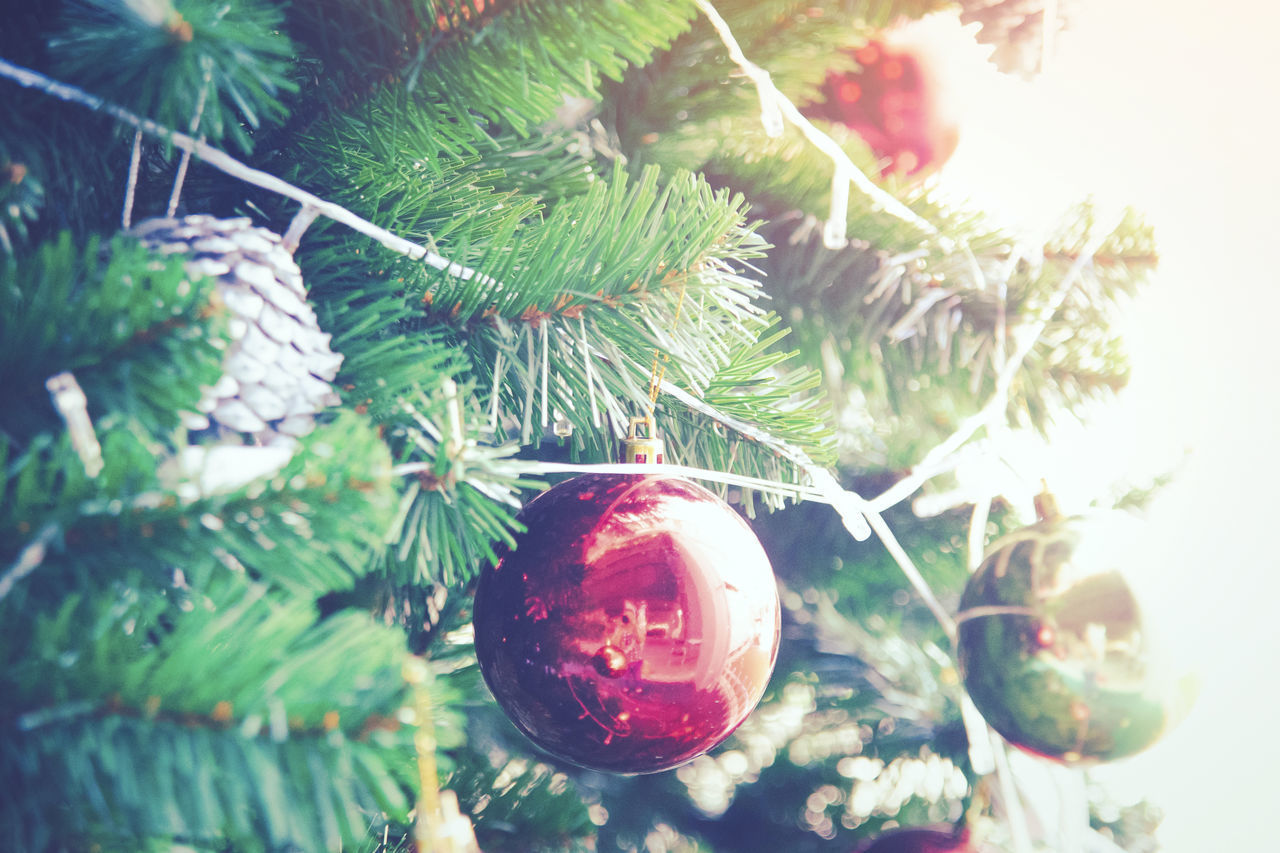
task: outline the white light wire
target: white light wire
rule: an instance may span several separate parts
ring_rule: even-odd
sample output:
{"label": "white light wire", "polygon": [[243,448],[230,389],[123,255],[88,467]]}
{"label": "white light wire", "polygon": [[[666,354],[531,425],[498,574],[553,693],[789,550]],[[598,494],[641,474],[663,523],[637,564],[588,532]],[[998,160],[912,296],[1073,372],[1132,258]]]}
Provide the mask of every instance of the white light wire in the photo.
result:
{"label": "white light wire", "polygon": [[92,94],[0,58],[0,74],[25,87],[34,88],[59,99],[105,113],[143,133],[167,140],[177,148],[196,154],[207,164],[229,175],[266,190],[316,208],[319,213],[373,239],[384,247],[465,280],[477,279],[487,284],[498,284],[492,278],[441,256],[424,246],[401,237],[357,215],[338,204],[321,198],[270,174],[254,168],[206,143],[142,117]]}
{"label": "white light wire", "polygon": [[845,170],[847,178],[888,213],[914,225],[926,233],[948,242],[933,224],[917,214],[895,197],[883,190],[861,172],[834,140],[814,127],[795,105],[778,90],[768,72],[749,60],[745,55],[727,23],[712,4],[706,0],[696,0],[696,5],[712,24],[731,58],[758,89],[763,104],[770,104],[762,109],[763,115],[771,115],[775,110],[801,131],[809,142],[831,158],[833,162]]}

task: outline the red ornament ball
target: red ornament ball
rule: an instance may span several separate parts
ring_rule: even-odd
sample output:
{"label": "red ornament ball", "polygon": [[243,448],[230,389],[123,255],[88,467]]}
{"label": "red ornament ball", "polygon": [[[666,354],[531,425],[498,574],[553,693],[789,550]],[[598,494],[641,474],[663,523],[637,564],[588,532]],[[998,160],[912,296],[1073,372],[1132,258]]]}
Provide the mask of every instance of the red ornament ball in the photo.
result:
{"label": "red ornament ball", "polygon": [[1131,571],[1122,570],[1125,561],[1141,559],[1139,530],[1118,517],[1051,517],[1013,532],[997,543],[966,585],[958,615],[957,657],[967,691],[986,721],[1009,742],[1031,753],[1074,765],[1119,759],[1146,749],[1180,718],[1191,700],[1194,684],[1161,649],[1154,620],[1144,609]]}
{"label": "red ornament ball", "polygon": [[809,109],[810,114],[844,125],[860,136],[884,164],[881,171],[886,176],[893,173],[912,175],[939,167],[948,160],[958,145],[959,126],[948,103],[937,61],[927,47],[907,39],[871,40],[852,53],[860,68],[847,72],[831,72],[824,86],[824,102]]}
{"label": "red ornament ball", "polygon": [[766,554],[746,523],[713,493],[687,480],[667,475],[587,474],[562,482],[527,504],[518,517],[527,530],[496,564],[480,573],[474,606],[475,649],[483,677],[498,702],[516,726],[536,744],[557,757],[588,768],[624,774],[648,773],[670,769],[703,753],[728,737],[755,707],[767,686],[776,658],[780,632],[780,611],[774,576]]}

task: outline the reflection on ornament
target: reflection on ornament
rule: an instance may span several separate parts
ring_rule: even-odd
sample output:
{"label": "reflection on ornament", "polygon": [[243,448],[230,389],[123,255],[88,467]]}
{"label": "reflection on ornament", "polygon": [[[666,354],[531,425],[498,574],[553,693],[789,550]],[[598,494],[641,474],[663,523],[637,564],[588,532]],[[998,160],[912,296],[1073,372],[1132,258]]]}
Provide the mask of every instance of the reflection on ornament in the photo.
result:
{"label": "reflection on ornament", "polygon": [[528,531],[517,538],[517,547],[480,575],[474,611],[476,653],[487,685],[517,727],[546,751],[581,766],[620,773],[644,773],[668,769],[699,755],[727,738],[757,704],[772,673],[779,638],[780,612],[773,574],[765,553],[748,526],[730,507],[704,488],[680,478],[660,475],[586,474],[561,483],[530,502],[519,516]]}
{"label": "reflection on ornament", "polygon": [[977,853],[978,849],[970,845],[968,840],[969,834],[965,828],[954,829],[950,828],[911,827],[891,830],[882,834],[867,844],[859,847],[854,853]]}
{"label": "reflection on ornament", "polygon": [[614,646],[606,645],[600,649],[592,659],[593,666],[602,675],[612,678],[620,677],[626,670],[629,662],[626,654]]}
{"label": "reflection on ornament", "polygon": [[1115,565],[1122,557],[1109,549],[1122,543],[1106,534],[1125,531],[1125,526],[1104,519],[1053,518],[1024,527],[999,541],[965,587],[958,616],[958,660],[968,692],[987,722],[1009,742],[1030,752],[1071,764],[1112,760],[1131,755],[1149,747],[1176,721],[1188,703],[1186,681],[1178,682],[1160,657],[1132,584]]}

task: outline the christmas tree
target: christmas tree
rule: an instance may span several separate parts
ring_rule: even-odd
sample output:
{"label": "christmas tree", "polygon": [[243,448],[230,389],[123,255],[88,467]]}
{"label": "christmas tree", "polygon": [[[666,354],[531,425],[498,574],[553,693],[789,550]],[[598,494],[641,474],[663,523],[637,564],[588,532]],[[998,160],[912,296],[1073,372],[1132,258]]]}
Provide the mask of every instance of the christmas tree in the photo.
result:
{"label": "christmas tree", "polygon": [[[871,85],[857,74],[902,75],[866,51],[947,3],[393,0],[62,0],[9,11],[0,39],[0,362],[0,625],[0,845],[13,850],[849,850],[896,826],[949,825],[947,849],[1103,849],[1146,844],[1150,815],[1089,810],[1079,772],[1045,764],[1071,800],[1058,827],[1027,818],[1010,752],[970,705],[954,655],[960,594],[991,540],[1029,520],[955,475],[991,438],[1011,429],[1042,430],[1122,388],[1128,372],[1111,314],[1155,266],[1154,235],[1135,211],[1113,217],[1084,200],[1039,244],[937,196],[927,175],[945,160],[950,130],[929,94],[926,54],[902,53],[922,75],[878,121],[911,125],[876,137],[844,114]],[[536,536],[555,537],[560,523],[518,514],[540,491],[576,475],[617,476],[618,442],[639,425],[661,433],[668,468],[712,490],[749,521],[774,570],[782,635],[759,705],[707,752],[662,773],[621,776],[535,748],[494,700],[476,662],[476,579]],[[1009,70],[1032,72],[1044,14],[973,1],[962,5]]]}

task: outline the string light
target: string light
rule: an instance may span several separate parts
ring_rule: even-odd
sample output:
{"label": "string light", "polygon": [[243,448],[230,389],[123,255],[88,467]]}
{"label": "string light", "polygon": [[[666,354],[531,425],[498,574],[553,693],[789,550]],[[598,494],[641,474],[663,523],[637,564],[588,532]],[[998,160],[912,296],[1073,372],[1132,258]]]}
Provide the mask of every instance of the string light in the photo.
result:
{"label": "string light", "polygon": [[779,91],[767,71],[749,60],[745,55],[727,23],[708,0],[696,0],[696,4],[713,26],[731,58],[758,89],[762,104],[769,104],[761,111],[767,115],[779,115],[798,128],[810,142],[845,170],[845,176],[887,213],[914,225],[926,233],[950,243],[933,224],[917,214],[895,197],[881,189],[857,167],[835,141],[812,125],[796,106]]}
{"label": "string light", "polygon": [[199,155],[205,164],[260,188],[313,207],[321,214],[373,239],[388,249],[464,280],[475,280],[500,287],[500,283],[488,276],[443,257],[424,246],[397,235],[357,215],[338,204],[321,198],[271,174],[254,168],[206,143],[147,119],[83,90],[0,58],[0,74],[27,88],[33,88],[64,101],[105,113],[143,133],[166,140],[177,148]]}
{"label": "string light", "polygon": [[[851,183],[872,200],[873,207],[912,225],[936,240],[944,251],[959,251],[969,265],[970,272],[980,289],[987,290],[986,279],[972,251],[964,241],[958,243],[940,232],[936,226],[916,213],[894,196],[880,188],[857,167],[837,142],[814,126],[786,96],[773,83],[770,74],[747,58],[727,23],[709,0],[696,0],[696,5],[714,27],[729,56],[756,87],[762,104],[762,116],[766,131],[770,136],[772,116],[778,115],[797,128],[811,144],[831,159],[836,169]],[[825,231],[835,231],[829,220]],[[839,248],[830,244],[827,248]]]}

